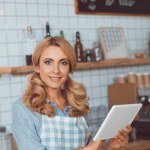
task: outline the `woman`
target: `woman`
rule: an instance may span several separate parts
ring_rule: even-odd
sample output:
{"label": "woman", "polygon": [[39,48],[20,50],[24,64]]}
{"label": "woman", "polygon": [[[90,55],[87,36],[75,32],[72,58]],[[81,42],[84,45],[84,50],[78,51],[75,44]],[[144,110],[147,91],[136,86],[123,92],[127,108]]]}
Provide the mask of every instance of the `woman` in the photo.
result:
{"label": "woman", "polygon": [[[74,50],[69,43],[65,40],[59,37],[54,37],[45,39],[38,44],[33,54],[32,59],[34,70],[29,79],[29,82],[24,95],[22,99],[15,102],[13,106],[13,122],[12,124],[13,134],[16,140],[19,150],[75,150],[96,150],[100,148],[104,145],[104,141],[99,141],[95,142],[90,140],[90,135],[88,127],[84,117],[88,115],[89,109],[87,95],[86,90],[84,86],[72,80],[69,74],[73,72],[76,66],[76,58]],[[114,137],[107,146],[107,150],[113,150],[123,146],[127,143],[128,133],[132,130],[129,125],[126,130],[119,131],[117,137]]]}

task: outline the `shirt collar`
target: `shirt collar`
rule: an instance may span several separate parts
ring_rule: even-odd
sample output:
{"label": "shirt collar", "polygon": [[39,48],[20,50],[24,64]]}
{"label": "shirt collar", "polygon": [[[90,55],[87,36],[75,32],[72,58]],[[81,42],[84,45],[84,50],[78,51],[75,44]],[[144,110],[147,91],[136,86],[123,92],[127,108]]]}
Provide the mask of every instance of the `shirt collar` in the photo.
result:
{"label": "shirt collar", "polygon": [[[48,99],[47,98],[47,103],[52,105],[53,106],[57,107],[58,108],[57,104],[53,102]],[[72,107],[69,103],[65,108],[66,111],[69,111],[70,107],[71,109]]]}

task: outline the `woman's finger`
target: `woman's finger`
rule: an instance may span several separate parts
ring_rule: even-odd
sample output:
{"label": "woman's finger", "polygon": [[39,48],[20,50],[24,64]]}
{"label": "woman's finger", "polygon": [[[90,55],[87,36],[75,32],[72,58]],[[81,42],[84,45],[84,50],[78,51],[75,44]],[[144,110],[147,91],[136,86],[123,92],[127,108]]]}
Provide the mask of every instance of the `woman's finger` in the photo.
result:
{"label": "woman's finger", "polygon": [[125,131],[129,134],[132,130],[132,126],[131,125],[127,125],[126,128],[127,130]]}
{"label": "woman's finger", "polygon": [[122,129],[120,132],[125,138],[126,136],[127,138],[128,134],[127,130]]}
{"label": "woman's finger", "polygon": [[122,131],[119,131],[117,136],[119,137],[117,138],[121,138],[119,139],[124,140],[128,138],[128,135],[126,131],[124,130],[120,130]]}
{"label": "woman's finger", "polygon": [[117,143],[121,146],[125,146],[128,142],[128,138],[123,136],[120,134],[118,134],[115,139]]}

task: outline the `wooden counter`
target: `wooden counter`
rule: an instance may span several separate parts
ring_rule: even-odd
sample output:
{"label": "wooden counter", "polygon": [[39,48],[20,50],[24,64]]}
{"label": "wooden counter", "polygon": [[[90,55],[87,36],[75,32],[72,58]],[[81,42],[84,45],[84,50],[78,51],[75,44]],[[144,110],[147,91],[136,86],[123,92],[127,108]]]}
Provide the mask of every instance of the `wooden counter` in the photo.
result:
{"label": "wooden counter", "polygon": [[[150,150],[150,140],[138,140],[136,141],[130,142],[126,147],[118,149],[119,150]],[[13,150],[18,150],[17,147],[16,143],[12,135]]]}
{"label": "wooden counter", "polygon": [[150,150],[150,140],[139,140],[131,142],[125,147],[123,148],[118,149],[121,150]]}

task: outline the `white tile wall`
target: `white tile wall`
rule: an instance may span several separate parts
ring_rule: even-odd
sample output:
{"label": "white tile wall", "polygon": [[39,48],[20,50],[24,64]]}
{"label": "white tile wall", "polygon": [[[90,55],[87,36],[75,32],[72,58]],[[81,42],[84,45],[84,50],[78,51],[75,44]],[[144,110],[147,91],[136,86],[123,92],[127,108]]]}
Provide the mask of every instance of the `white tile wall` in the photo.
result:
{"label": "white tile wall", "polygon": [[[0,66],[17,66],[21,64],[22,60],[21,52],[22,48],[20,43],[25,31],[26,25],[31,25],[33,29],[33,32],[37,39],[37,41],[41,40],[45,35],[45,22],[49,21],[52,35],[59,35],[59,32],[62,28],[64,31],[65,37],[73,46],[75,42],[75,32],[80,31],[81,35],[81,39],[83,43],[85,49],[93,47],[93,42],[98,41],[99,37],[98,32],[99,27],[123,27],[125,34],[128,47],[131,57],[134,57],[133,53],[136,51],[144,51],[148,49],[148,36],[150,32],[150,18],[146,17],[118,16],[85,15],[76,15],[74,7],[74,0],[7,0],[0,0]],[[120,74],[126,74],[131,71],[138,72],[149,72],[150,66],[148,65],[141,66],[127,67],[115,68],[97,69],[83,70],[77,71],[73,74],[73,78],[78,81],[81,82],[86,86],[88,94],[90,97],[90,106],[103,105],[108,105],[108,96],[107,89],[108,85],[114,82],[116,76]],[[12,104],[17,98],[21,96],[25,88],[27,81],[27,76],[20,76],[4,75],[0,77],[0,125],[5,125],[9,128],[11,125],[11,108]]]}

